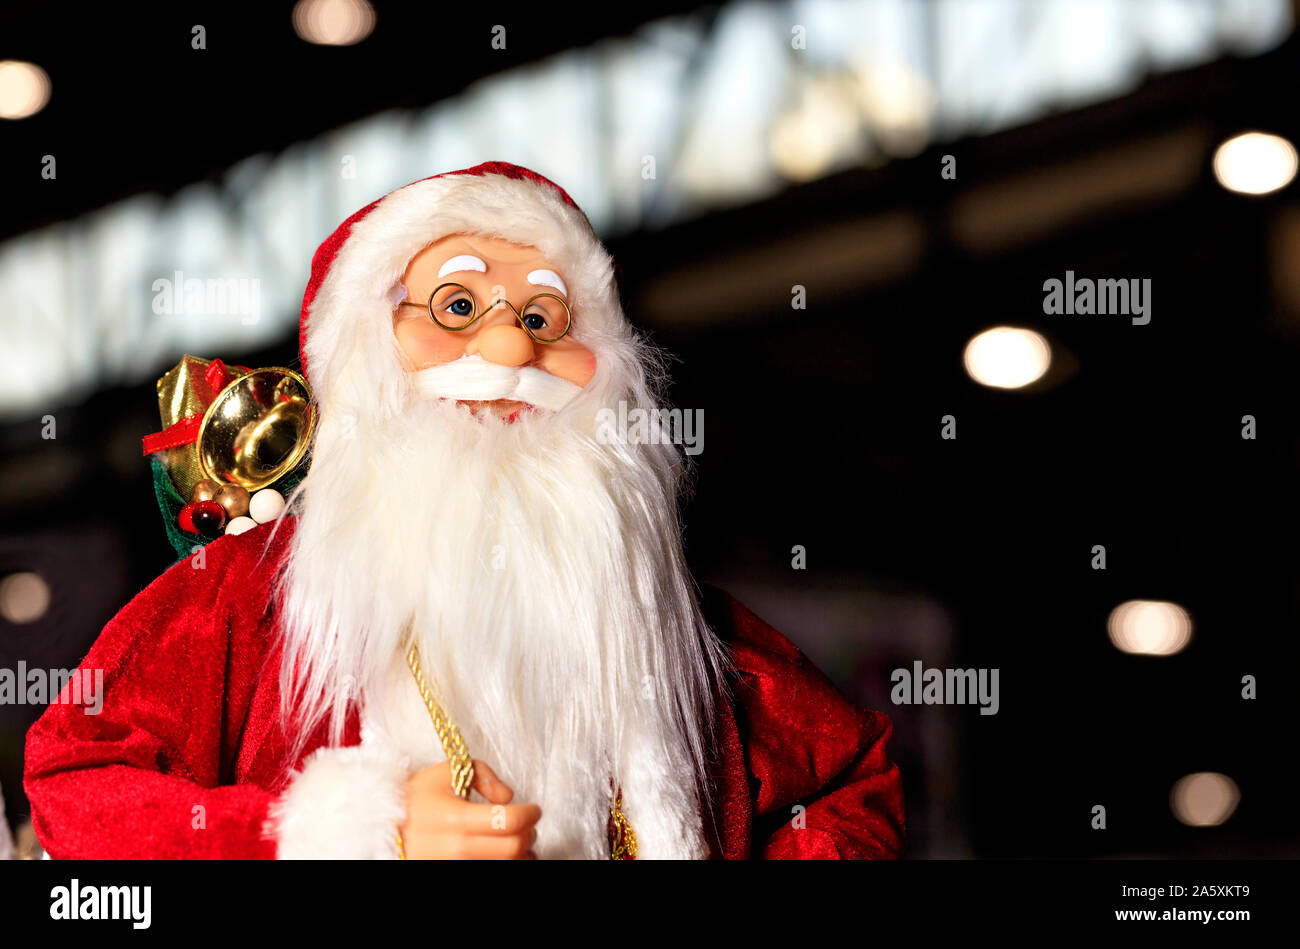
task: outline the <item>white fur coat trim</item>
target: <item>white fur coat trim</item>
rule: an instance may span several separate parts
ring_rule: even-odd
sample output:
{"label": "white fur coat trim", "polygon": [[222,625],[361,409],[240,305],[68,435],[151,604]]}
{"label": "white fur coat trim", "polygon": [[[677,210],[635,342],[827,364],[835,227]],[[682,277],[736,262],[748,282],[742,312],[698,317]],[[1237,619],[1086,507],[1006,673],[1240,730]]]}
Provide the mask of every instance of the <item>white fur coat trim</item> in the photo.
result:
{"label": "white fur coat trim", "polygon": [[392,859],[397,857],[397,831],[405,817],[404,787],[409,765],[399,756],[380,748],[362,746],[321,748],[310,757],[272,808],[267,831],[278,841],[277,859]]}

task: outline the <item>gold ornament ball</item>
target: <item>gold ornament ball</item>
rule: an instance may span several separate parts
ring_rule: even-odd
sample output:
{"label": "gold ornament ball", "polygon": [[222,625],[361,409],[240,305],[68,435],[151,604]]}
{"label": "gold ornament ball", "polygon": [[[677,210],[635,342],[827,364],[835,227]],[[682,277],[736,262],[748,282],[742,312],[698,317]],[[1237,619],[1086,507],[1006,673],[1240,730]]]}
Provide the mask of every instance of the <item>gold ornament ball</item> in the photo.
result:
{"label": "gold ornament ball", "polygon": [[189,501],[193,503],[202,501],[213,500],[221,487],[217,482],[210,479],[204,479],[197,482],[192,489]]}
{"label": "gold ornament ball", "polygon": [[229,518],[239,517],[248,514],[250,493],[240,485],[228,484],[220,487],[215,493],[213,499],[225,509]]}

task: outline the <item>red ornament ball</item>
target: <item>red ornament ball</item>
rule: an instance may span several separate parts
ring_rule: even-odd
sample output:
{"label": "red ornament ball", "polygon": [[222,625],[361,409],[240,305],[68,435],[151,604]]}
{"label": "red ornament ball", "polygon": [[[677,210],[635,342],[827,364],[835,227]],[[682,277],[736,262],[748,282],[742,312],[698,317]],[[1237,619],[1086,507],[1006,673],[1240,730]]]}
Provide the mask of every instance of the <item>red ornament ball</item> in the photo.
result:
{"label": "red ornament ball", "polygon": [[192,503],[186,507],[193,509],[190,516],[190,520],[196,532],[208,537],[215,537],[221,534],[226,522],[227,515],[225,509],[216,500],[206,500]]}
{"label": "red ornament ball", "polygon": [[193,522],[193,513],[196,506],[196,502],[191,502],[182,507],[177,517],[178,526],[184,531],[188,533],[199,533]]}

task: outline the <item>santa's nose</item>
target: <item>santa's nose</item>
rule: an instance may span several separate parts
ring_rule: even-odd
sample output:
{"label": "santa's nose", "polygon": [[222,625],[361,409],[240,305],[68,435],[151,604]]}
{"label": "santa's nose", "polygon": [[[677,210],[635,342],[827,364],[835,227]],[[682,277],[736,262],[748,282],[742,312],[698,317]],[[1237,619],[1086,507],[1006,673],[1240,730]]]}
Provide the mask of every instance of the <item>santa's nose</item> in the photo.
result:
{"label": "santa's nose", "polygon": [[504,366],[519,366],[528,362],[533,358],[534,352],[532,341],[526,333],[516,325],[499,325],[482,328],[470,341],[466,348],[467,354],[478,355],[487,360]]}

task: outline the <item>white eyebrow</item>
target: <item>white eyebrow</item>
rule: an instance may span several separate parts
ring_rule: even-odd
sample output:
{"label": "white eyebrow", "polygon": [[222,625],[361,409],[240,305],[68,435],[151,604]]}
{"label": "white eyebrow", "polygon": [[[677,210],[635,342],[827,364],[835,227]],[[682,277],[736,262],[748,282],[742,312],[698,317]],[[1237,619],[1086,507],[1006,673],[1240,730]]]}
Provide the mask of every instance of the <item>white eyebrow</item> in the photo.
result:
{"label": "white eyebrow", "polygon": [[553,271],[542,269],[528,272],[526,279],[531,284],[551,287],[559,290],[563,295],[567,296],[567,288],[561,277]]}
{"label": "white eyebrow", "polygon": [[453,272],[462,271],[473,271],[486,272],[487,267],[484,261],[476,256],[468,255],[458,255],[446,261],[441,267],[438,273],[439,278]]}

